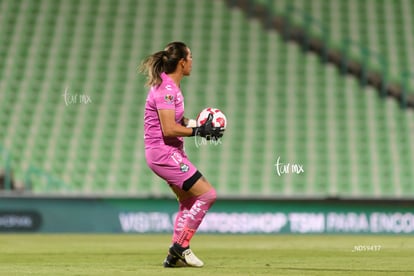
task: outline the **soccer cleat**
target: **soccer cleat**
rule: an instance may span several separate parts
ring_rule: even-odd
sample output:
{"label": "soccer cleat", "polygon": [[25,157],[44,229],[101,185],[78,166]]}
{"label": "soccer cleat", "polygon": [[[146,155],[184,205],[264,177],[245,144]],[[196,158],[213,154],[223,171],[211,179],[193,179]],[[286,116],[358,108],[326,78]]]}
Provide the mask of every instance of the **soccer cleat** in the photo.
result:
{"label": "soccer cleat", "polygon": [[182,254],[184,257],[187,264],[194,267],[203,267],[204,263],[193,253],[191,249],[186,249]]}
{"label": "soccer cleat", "polygon": [[167,268],[170,267],[170,268],[181,267],[186,267],[187,265],[186,263],[179,258],[168,254],[163,263],[163,266]]}
{"label": "soccer cleat", "polygon": [[170,247],[169,252],[170,255],[176,258],[178,258],[189,266],[196,267],[202,267],[204,264],[192,251],[189,247],[185,248],[183,248],[180,246],[176,244],[174,244],[174,245]]}

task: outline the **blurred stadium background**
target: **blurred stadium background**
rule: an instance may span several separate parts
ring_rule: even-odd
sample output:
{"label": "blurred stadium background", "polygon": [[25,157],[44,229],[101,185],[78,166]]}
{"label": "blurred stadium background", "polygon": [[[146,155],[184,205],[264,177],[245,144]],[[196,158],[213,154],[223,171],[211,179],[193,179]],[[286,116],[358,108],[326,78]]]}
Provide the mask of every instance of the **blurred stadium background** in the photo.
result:
{"label": "blurred stadium background", "polygon": [[[24,195],[131,197],[171,197],[170,188],[147,168],[144,157],[143,132],[143,109],[147,91],[144,86],[145,78],[137,74],[137,66],[144,57],[160,49],[168,42],[179,40],[186,42],[192,50],[194,60],[192,76],[182,82],[187,116],[194,117],[206,106],[219,107],[227,115],[229,124],[222,144],[197,146],[192,138],[186,139],[186,150],[191,159],[215,186],[221,197],[250,199],[289,198],[411,199],[414,195],[414,146],[412,140],[414,129],[414,116],[410,103],[414,90],[414,72],[411,67],[414,62],[414,2],[409,0],[380,1],[368,0],[303,0],[253,1],[187,0],[72,0],[0,0],[0,148],[4,195],[16,193]],[[302,166],[305,172],[278,175],[276,165],[278,161]],[[313,50],[313,39],[323,46],[323,51]],[[293,30],[306,36],[296,40]],[[381,82],[370,81],[372,71]],[[360,69],[352,73],[352,64]]]}

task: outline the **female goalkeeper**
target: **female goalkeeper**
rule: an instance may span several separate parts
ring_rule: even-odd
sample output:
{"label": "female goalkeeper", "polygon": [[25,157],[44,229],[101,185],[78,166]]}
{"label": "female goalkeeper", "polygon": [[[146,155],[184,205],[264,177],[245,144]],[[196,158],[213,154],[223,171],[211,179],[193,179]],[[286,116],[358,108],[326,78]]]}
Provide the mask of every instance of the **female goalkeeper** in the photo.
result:
{"label": "female goalkeeper", "polygon": [[165,180],[176,195],[179,202],[179,211],[175,220],[172,242],[167,256],[163,263],[164,267],[172,267],[185,265],[197,267],[202,267],[203,263],[192,251],[189,246],[191,239],[197,230],[206,213],[216,200],[216,191],[189,160],[184,150],[184,142],[183,137],[193,136],[197,135],[209,139],[219,139],[223,134],[223,128],[212,127],[212,115],[203,126],[196,127],[193,121],[184,117],[184,99],[180,87],[181,78],[190,75],[192,67],[192,57],[190,49],[183,42],[172,42],[167,45],[165,49],[148,56],[141,64],[140,71],[148,76],[146,85],[150,87],[145,105],[144,124],[145,156],[148,166],[159,176]]}

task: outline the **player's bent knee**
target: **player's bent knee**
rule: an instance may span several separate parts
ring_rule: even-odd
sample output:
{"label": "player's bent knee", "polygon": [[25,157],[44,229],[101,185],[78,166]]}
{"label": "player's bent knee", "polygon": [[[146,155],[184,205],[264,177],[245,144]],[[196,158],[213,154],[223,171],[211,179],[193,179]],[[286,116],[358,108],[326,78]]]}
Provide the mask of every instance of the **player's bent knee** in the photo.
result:
{"label": "player's bent knee", "polygon": [[215,202],[217,198],[217,194],[215,189],[213,188],[211,188],[211,189],[200,196],[198,197],[202,200],[207,203],[211,206]]}

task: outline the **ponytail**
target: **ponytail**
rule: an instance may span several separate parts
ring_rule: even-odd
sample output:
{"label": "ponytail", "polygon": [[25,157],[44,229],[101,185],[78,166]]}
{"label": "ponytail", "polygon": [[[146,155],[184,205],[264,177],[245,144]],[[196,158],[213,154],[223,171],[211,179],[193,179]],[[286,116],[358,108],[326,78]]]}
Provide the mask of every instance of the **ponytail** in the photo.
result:
{"label": "ponytail", "polygon": [[144,59],[139,67],[139,72],[147,75],[147,79],[146,86],[155,86],[160,85],[162,81],[161,77],[161,73],[171,73],[175,71],[179,61],[183,58],[186,59],[188,54],[187,46],[181,42],[173,42],[169,43],[163,51],[159,51],[149,56]]}
{"label": "ponytail", "polygon": [[147,75],[147,80],[146,85],[148,86],[152,86],[161,84],[162,80],[161,77],[161,73],[165,71],[165,64],[168,59],[166,55],[166,51],[159,51],[145,58],[141,64],[139,68],[139,71],[144,74]]}

